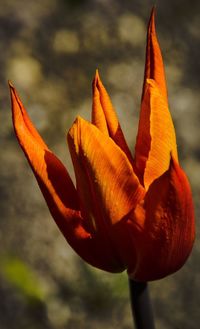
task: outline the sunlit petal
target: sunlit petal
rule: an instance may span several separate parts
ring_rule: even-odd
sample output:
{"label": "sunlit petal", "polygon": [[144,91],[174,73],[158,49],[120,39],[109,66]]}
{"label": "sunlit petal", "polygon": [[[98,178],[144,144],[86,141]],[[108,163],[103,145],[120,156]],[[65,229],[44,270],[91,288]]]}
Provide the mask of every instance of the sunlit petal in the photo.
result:
{"label": "sunlit petal", "polygon": [[113,141],[112,139],[106,136],[98,129],[93,125],[84,120],[79,117],[75,122],[69,132],[68,137],[69,146],[75,170],[78,191],[80,198],[83,212],[89,217],[91,226],[94,232],[99,229],[98,227],[110,225],[117,222],[133,209],[144,194],[144,190],[140,184],[126,156],[121,150]]}
{"label": "sunlit petal", "polygon": [[163,96],[166,100],[167,102],[167,89],[166,84],[165,73],[162,56],[161,52],[156,33],[155,24],[155,6],[152,11],[149,23],[147,34],[146,58],[145,67],[144,82],[143,91],[143,95],[144,97],[146,86],[147,88],[146,83],[147,79],[151,79],[155,80]]}
{"label": "sunlit petal", "polygon": [[144,173],[144,185],[147,190],[149,185],[157,178],[163,174],[169,168],[170,158],[171,154],[177,162],[178,160],[177,149],[175,132],[174,127],[170,113],[165,99],[160,92],[160,90],[154,80],[148,80],[147,82],[148,86],[146,90],[145,98],[146,102],[149,102],[150,114],[150,137],[151,139],[149,152]]}
{"label": "sunlit petal", "polygon": [[92,123],[102,131],[105,135],[109,135],[122,150],[123,150],[132,164],[133,158],[125,140],[123,133],[121,128],[115,111],[108,94],[100,79],[98,71],[97,70],[93,83],[93,100],[92,119]]}
{"label": "sunlit petal", "polygon": [[137,140],[135,151],[135,162],[138,170],[143,178],[143,183],[146,189],[148,189],[149,185],[157,178],[163,174],[169,167],[171,153],[177,162],[178,160],[177,149],[175,132],[169,109],[164,97],[162,95],[158,86],[155,81],[150,79],[146,81],[147,86],[142,104]]}

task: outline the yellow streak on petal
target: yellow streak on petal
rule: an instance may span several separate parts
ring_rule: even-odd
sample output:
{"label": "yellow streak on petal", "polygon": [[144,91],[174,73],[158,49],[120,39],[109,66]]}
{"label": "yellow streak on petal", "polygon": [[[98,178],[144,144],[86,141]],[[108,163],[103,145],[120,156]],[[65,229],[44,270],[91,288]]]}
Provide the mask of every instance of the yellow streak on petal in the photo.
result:
{"label": "yellow streak on petal", "polygon": [[112,139],[106,136],[98,129],[93,125],[84,120],[79,117],[73,125],[68,134],[68,142],[74,166],[77,182],[77,186],[82,206],[83,212],[95,218],[97,227],[102,227],[113,224],[119,221],[132,210],[144,195],[144,190],[140,184],[124,152],[114,143]]}
{"label": "yellow streak on petal", "polygon": [[155,81],[148,79],[147,82],[147,88],[144,97],[149,100],[150,116],[150,137],[151,139],[150,148],[144,174],[144,184],[146,191],[152,182],[163,174],[169,167],[171,155],[178,162],[176,139],[174,127],[170,113],[165,99],[160,91],[159,87]]}

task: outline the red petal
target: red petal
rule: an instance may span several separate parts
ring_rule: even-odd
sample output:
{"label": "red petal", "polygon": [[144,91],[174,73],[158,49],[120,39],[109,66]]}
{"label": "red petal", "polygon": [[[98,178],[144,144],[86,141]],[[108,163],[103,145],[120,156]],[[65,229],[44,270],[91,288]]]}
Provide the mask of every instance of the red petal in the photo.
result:
{"label": "red petal", "polygon": [[176,161],[172,159],[169,170],[158,179],[153,182],[148,191],[145,197],[144,204],[139,205],[136,209],[133,216],[128,223],[134,237],[134,243],[137,247],[137,263],[129,263],[129,275],[137,280],[146,281],[159,279],[173,273],[182,267],[189,255],[193,245],[195,234],[194,213],[191,190],[186,176]]}

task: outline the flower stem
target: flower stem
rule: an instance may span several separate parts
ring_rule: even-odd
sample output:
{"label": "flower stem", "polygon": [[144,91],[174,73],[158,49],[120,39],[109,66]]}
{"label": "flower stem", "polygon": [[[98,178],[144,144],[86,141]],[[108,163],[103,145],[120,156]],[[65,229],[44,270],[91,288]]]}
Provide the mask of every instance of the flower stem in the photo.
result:
{"label": "flower stem", "polygon": [[130,295],[132,312],[135,323],[136,329],[155,329],[154,321],[153,317],[153,313],[151,304],[148,291],[148,284],[145,282],[137,282],[131,279],[129,279],[129,283]]}

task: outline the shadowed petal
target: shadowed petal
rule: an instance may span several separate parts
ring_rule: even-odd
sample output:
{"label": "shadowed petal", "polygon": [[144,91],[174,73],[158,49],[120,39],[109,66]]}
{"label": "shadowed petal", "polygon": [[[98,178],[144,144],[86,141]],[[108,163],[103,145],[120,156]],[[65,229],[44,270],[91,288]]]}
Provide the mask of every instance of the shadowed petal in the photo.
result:
{"label": "shadowed petal", "polygon": [[98,70],[96,73],[93,83],[93,98],[92,119],[92,123],[102,132],[106,135],[109,135],[115,142],[125,153],[132,164],[133,158],[125,140],[124,136],[122,131],[115,111],[112,104],[109,96],[99,77]]}
{"label": "shadowed petal", "polygon": [[137,280],[146,281],[159,279],[168,275],[176,271],[184,264],[190,253],[193,245],[195,233],[194,214],[191,190],[187,178],[185,174],[176,161],[172,157],[169,170],[152,183],[145,197],[143,204],[139,205],[132,214],[132,218],[127,222],[130,227],[130,231],[134,237],[134,242],[137,247],[137,264],[133,263],[128,269],[129,275],[133,277]]}

